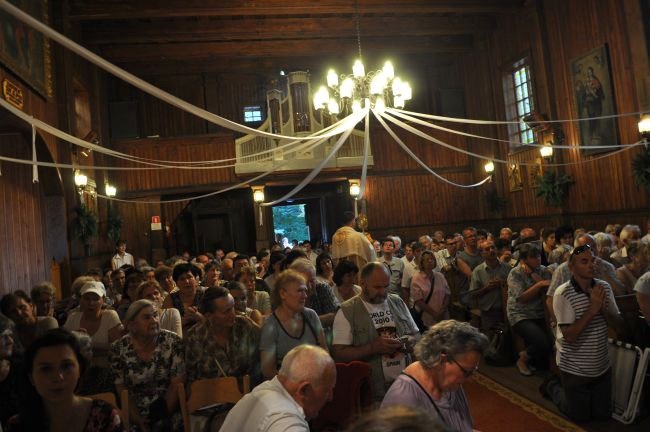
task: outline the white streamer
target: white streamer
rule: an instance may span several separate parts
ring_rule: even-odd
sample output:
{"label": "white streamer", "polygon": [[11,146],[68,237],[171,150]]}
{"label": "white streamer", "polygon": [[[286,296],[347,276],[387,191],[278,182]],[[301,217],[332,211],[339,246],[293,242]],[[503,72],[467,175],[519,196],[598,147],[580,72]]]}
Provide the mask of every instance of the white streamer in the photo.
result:
{"label": "white streamer", "polygon": [[469,185],[464,185],[453,182],[447,179],[440,175],[429,167],[412,152],[385,122],[383,118],[383,114],[373,109],[373,112],[378,120],[382,125],[389,133],[393,138],[404,150],[412,158],[427,171],[442,181],[451,185],[463,188],[472,188],[480,186],[487,182],[491,180],[491,176],[489,176],[477,183]]}
{"label": "white streamer", "polygon": [[[4,10],[29,26],[35,29],[99,67],[131,84],[143,91],[174,106],[210,122],[234,131],[277,139],[308,140],[313,137],[292,137],[270,133],[251,128],[226,119],[189,103],[161,89],[156,87],[116,66],[78,44],[4,0],[0,0],[0,8]],[[337,134],[326,134],[317,136],[330,137]]]}
{"label": "white streamer", "polygon": [[32,124],[32,162],[34,162],[32,169],[33,177],[33,183],[38,183],[39,181],[38,171],[38,167],[36,164],[37,160],[36,147],[36,130],[34,126]]}
{"label": "white streamer", "polygon": [[[496,158],[494,158],[468,151],[456,147],[430,136],[423,132],[386,114],[382,114],[383,118],[390,121],[408,131],[430,141],[457,152],[481,159],[494,162],[506,164],[511,164],[514,162]],[[564,163],[546,163],[545,166],[566,166],[579,165],[610,157],[628,150],[635,147],[640,141],[632,145],[628,145],[621,149],[607,154],[589,159],[584,159],[579,161]],[[524,166],[537,166],[538,164],[534,162],[515,162],[519,165]]]}
{"label": "white streamer", "polygon": [[[402,113],[400,110],[390,109],[386,109],[387,112],[398,117],[408,120],[420,125],[464,136],[481,139],[505,143],[512,145],[542,148],[547,146],[542,144],[528,143],[524,143],[477,135],[456,130],[429,123]],[[588,146],[589,149],[619,149],[622,147],[635,147],[644,144],[642,143],[633,143],[635,144],[594,146]],[[553,149],[576,149],[576,146],[568,145],[559,145],[553,144]]]}
{"label": "white streamer", "polygon": [[[474,124],[519,124],[521,121],[503,121],[481,120],[448,117],[426,114],[402,110],[395,110],[402,113],[440,121]],[[644,112],[629,112],[627,113],[617,114],[593,117],[588,117],[576,119],[544,120],[532,123],[540,124],[549,123],[565,123],[580,122],[601,119],[607,119],[631,116],[638,116],[644,114]]]}
{"label": "white streamer", "polygon": [[[364,151],[362,169],[361,179],[360,184],[360,191],[359,195],[357,199],[361,199],[365,194],[365,190],[367,174],[367,170],[370,148],[370,117],[368,114],[365,118],[364,145]],[[356,211],[356,205],[355,208]]]}
{"label": "white streamer", "polygon": [[[194,169],[191,167],[185,167],[177,165],[167,165],[158,163],[146,162],[146,159],[121,153],[83,140],[68,134],[36,118],[17,109],[0,98],[0,106],[8,110],[19,118],[43,131],[66,141],[97,152],[133,162],[163,168]],[[349,127],[350,118],[346,118],[325,129],[331,130],[334,135],[338,135],[344,131]],[[254,155],[246,156],[249,158],[262,154],[271,152],[297,144],[300,141],[293,141],[278,147],[267,150]],[[195,169],[212,169],[225,168],[235,166],[234,164],[222,166],[208,166]],[[224,161],[233,161],[237,158],[231,158],[212,162],[217,163]],[[106,168],[109,169],[132,169],[137,170],[146,168]],[[99,169],[105,167],[89,166],[90,169]],[[312,135],[310,139],[317,139],[318,135]],[[201,164],[205,164],[210,162],[202,161]],[[157,161],[160,162],[169,162],[167,161]]]}

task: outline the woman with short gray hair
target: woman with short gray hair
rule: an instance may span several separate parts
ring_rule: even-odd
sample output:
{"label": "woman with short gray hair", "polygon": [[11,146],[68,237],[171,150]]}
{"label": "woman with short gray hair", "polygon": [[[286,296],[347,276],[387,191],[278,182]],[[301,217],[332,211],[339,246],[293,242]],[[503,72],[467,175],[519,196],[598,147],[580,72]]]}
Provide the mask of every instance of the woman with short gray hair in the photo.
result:
{"label": "woman with short gray hair", "polygon": [[469,324],[453,320],[445,320],[431,327],[422,337],[415,346],[415,354],[418,360],[407,367],[391,386],[383,399],[382,408],[386,406],[403,405],[420,408],[437,418],[447,427],[460,432],[472,432],[473,426],[468,401],[461,385],[476,372],[482,356],[488,345],[488,338]]}

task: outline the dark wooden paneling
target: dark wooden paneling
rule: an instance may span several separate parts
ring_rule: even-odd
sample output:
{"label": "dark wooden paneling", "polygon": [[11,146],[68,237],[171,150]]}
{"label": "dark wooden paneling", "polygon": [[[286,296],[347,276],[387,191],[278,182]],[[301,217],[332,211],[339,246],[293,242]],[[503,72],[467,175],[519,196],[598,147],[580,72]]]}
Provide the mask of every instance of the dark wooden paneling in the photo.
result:
{"label": "dark wooden paneling", "polygon": [[[232,136],[210,136],[179,138],[153,138],[137,140],[120,141],[115,144],[116,150],[135,156],[151,159],[170,161],[207,161],[234,158],[235,154],[235,148]],[[174,169],[135,171],[126,171],[122,174],[115,176],[115,182],[119,190],[124,192],[143,191],[165,191],[180,190],[191,191],[198,186],[231,184],[235,182],[234,167],[219,169],[192,170]],[[117,160],[116,165],[125,167],[137,165],[123,160]]]}
{"label": "dark wooden paneling", "polygon": [[[32,183],[32,171],[30,166],[2,162],[2,175],[0,179],[0,234],[0,295],[20,289],[29,291],[34,284],[49,279],[49,259],[47,258],[46,237],[41,198],[41,185]],[[29,145],[20,134],[2,135],[0,153],[4,156],[19,158],[30,158]]]}

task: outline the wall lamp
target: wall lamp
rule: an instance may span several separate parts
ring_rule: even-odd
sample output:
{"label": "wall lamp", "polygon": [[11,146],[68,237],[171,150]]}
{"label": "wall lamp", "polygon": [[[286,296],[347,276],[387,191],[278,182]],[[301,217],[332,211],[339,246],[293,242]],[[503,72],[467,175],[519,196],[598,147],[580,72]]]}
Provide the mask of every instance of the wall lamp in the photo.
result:
{"label": "wall lamp", "polygon": [[550,160],[552,158],[553,154],[553,147],[551,142],[547,142],[543,147],[540,147],[539,151],[541,156],[546,160]]}
{"label": "wall lamp", "polygon": [[264,202],[265,198],[264,190],[264,186],[252,186],[253,194],[253,199],[255,203],[260,203]]}
{"label": "wall lamp", "polygon": [[646,114],[642,115],[640,120],[638,123],[638,130],[640,134],[646,143],[647,144],[650,139],[650,114]]}
{"label": "wall lamp", "polygon": [[117,196],[116,195],[117,191],[116,187],[106,182],[105,189],[106,196],[111,197]]}
{"label": "wall lamp", "polygon": [[354,199],[358,199],[360,194],[360,180],[356,179],[350,179],[348,180],[349,184],[349,193]]}
{"label": "wall lamp", "polygon": [[495,168],[493,161],[488,161],[484,166],[484,168],[485,172],[491,175],[494,172]]}

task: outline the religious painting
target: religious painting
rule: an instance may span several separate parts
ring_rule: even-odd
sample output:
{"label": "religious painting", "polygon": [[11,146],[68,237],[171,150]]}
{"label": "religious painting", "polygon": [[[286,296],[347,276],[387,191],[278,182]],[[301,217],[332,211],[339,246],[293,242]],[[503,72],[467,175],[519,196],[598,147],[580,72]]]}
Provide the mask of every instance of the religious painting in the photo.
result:
{"label": "religious painting", "polygon": [[587,119],[577,123],[579,133],[579,142],[585,154],[592,154],[607,151],[602,149],[589,149],[594,146],[613,145],[618,145],[616,120],[612,118],[601,118],[599,117],[614,115],[616,111],[607,47],[601,46],[571,61],[571,74],[576,103],[576,119]]}
{"label": "religious painting", "polygon": [[509,191],[511,192],[518,191],[523,189],[523,182],[521,172],[521,168],[519,164],[508,164],[508,171]]}
{"label": "religious painting", "polygon": [[[41,33],[25,24],[3,10],[0,13],[0,62],[19,78],[43,96],[51,98],[53,94],[52,87],[51,62],[49,40]],[[10,3],[46,24],[48,23],[48,4],[46,0],[10,0]]]}

